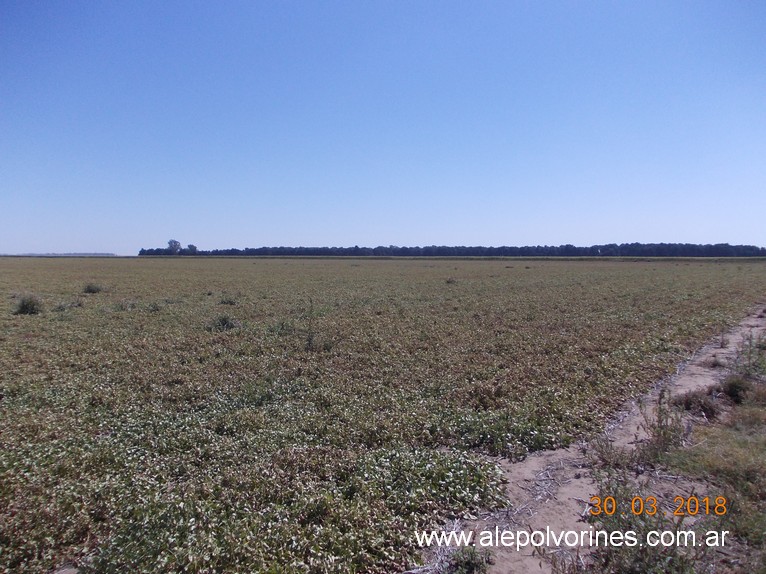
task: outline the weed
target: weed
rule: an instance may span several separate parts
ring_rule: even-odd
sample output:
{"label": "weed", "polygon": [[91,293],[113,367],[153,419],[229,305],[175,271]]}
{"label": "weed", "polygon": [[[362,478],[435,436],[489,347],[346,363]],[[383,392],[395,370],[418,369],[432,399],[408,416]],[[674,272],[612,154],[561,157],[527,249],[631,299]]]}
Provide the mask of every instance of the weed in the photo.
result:
{"label": "weed", "polygon": [[324,336],[320,336],[315,327],[315,314],[313,298],[309,298],[309,308],[303,313],[306,320],[306,326],[303,332],[304,340],[304,349],[307,351],[317,351],[321,350],[328,351],[332,349],[335,343],[334,341]]}
{"label": "weed", "polygon": [[95,283],[87,283],[83,289],[83,293],[88,294],[96,294],[104,291],[103,286]]}
{"label": "weed", "polygon": [[215,319],[207,326],[207,330],[213,332],[221,332],[230,330],[238,328],[241,326],[240,323],[228,315],[220,315]]}
{"label": "weed", "polygon": [[484,574],[488,570],[487,565],[491,563],[490,553],[486,550],[481,552],[471,545],[467,547],[461,547],[451,554],[445,573],[446,574]]}
{"label": "weed", "polygon": [[710,420],[714,419],[721,413],[721,407],[712,394],[713,388],[706,390],[701,390],[691,391],[679,396],[673,397],[671,403],[675,406],[679,406],[694,415],[701,415]]}
{"label": "weed", "polygon": [[129,311],[133,310],[137,308],[137,302],[132,300],[122,299],[124,300],[118,301],[114,306],[115,311]]}
{"label": "weed", "polygon": [[255,408],[260,407],[270,402],[276,397],[273,388],[273,382],[270,378],[265,381],[249,382],[244,385],[241,396],[241,399],[245,405],[251,408]]}
{"label": "weed", "polygon": [[306,350],[313,350],[314,340],[316,334],[314,330],[314,306],[313,299],[309,297],[309,306],[308,310],[306,314],[307,320],[307,325],[305,335],[305,346]]}
{"label": "weed", "polygon": [[62,312],[66,311],[70,309],[83,307],[83,304],[82,300],[78,299],[71,302],[64,303],[60,303],[53,308],[53,312]]}
{"label": "weed", "polygon": [[636,461],[633,451],[615,446],[613,442],[605,435],[601,434],[589,443],[590,451],[589,458],[594,465],[612,469],[630,469],[635,467]]}
{"label": "weed", "polygon": [[290,321],[286,320],[282,320],[268,327],[267,331],[274,334],[279,336],[290,335],[294,334],[296,330],[294,324]]}
{"label": "weed", "polygon": [[745,433],[749,433],[760,432],[761,429],[766,426],[766,411],[763,407],[763,403],[759,404],[753,402],[753,397],[752,393],[748,393],[746,401],[738,408],[733,412],[727,424],[732,428]]}
{"label": "weed", "polygon": [[236,300],[232,296],[224,295],[219,302],[219,304],[224,305],[228,305],[233,306],[237,304]]}
{"label": "weed", "polygon": [[728,396],[735,404],[741,404],[745,395],[752,387],[752,383],[739,374],[733,374],[726,378],[722,385],[722,392]]}
{"label": "weed", "polygon": [[684,436],[684,431],[680,412],[672,406],[669,390],[662,388],[653,413],[642,404],[641,409],[644,420],[642,427],[646,432],[649,438],[637,448],[637,456],[639,460],[647,464],[656,464],[662,461],[666,453],[672,448],[682,444]]}
{"label": "weed", "polygon": [[14,312],[15,315],[33,315],[41,313],[43,309],[42,301],[35,295],[23,295],[19,301]]}

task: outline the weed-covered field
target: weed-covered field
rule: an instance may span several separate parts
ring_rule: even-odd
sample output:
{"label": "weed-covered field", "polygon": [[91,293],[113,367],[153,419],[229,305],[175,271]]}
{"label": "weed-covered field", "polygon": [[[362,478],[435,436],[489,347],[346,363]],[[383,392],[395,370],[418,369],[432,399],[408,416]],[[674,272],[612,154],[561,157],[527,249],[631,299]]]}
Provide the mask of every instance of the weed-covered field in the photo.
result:
{"label": "weed-covered field", "polygon": [[610,412],[669,372],[694,348],[732,323],[765,294],[766,261],[621,261],[208,259],[5,259],[0,259],[0,519],[0,572],[44,572],[70,561],[95,572],[397,572],[417,559],[413,529],[503,503],[501,479],[489,454],[520,458],[530,451],[563,445],[603,424]]}

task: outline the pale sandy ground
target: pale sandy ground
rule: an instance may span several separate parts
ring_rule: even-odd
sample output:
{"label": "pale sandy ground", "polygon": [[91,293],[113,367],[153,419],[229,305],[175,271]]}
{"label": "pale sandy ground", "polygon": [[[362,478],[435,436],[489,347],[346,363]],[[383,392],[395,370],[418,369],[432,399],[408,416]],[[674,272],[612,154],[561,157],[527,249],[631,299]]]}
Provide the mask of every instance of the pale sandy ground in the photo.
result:
{"label": "pale sandy ground", "polygon": [[[589,531],[587,517],[590,499],[597,491],[587,455],[589,444],[581,443],[564,449],[536,453],[519,462],[498,461],[508,481],[507,494],[513,505],[507,510],[481,515],[478,519],[450,525],[452,529],[472,530],[476,541],[482,531],[525,530],[578,531]],[[640,402],[648,406],[656,404],[661,389],[666,388],[674,395],[705,388],[720,382],[727,372],[726,367],[735,361],[738,351],[748,339],[766,335],[765,303],[761,303],[734,328],[724,335],[725,347],[720,336],[714,338],[679,366],[675,375],[658,383]],[[521,550],[496,545],[490,548],[494,562],[489,569],[490,574],[535,573],[549,574],[551,570],[550,560],[532,552],[532,547]],[[632,401],[619,413],[605,431],[605,436],[616,446],[630,448],[646,437],[643,427],[645,419],[639,408],[639,401]],[[652,491],[659,499],[664,493],[671,501],[674,496],[703,495],[709,491],[709,485],[698,483],[652,470]],[[577,556],[573,549],[546,547],[544,553],[549,557],[564,552]],[[426,574],[431,569],[428,565],[410,571]],[[691,423],[687,423],[686,433],[693,432]]]}

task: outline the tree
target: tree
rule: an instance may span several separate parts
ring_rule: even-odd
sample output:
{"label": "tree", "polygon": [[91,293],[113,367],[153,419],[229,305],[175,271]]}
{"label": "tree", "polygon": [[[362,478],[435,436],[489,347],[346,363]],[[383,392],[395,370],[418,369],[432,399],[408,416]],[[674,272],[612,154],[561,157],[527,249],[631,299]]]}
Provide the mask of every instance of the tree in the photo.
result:
{"label": "tree", "polygon": [[177,255],[181,250],[181,243],[176,240],[172,239],[168,241],[168,253],[172,255]]}
{"label": "tree", "polygon": [[187,253],[191,255],[195,255],[196,254],[198,250],[197,246],[193,245],[194,244],[189,244],[186,249]]}

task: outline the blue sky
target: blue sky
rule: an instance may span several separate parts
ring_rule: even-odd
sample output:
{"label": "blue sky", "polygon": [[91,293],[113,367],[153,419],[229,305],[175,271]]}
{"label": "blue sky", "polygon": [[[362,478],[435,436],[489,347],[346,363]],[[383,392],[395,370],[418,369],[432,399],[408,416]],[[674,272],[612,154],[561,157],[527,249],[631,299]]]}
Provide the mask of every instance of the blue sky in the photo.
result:
{"label": "blue sky", "polygon": [[142,247],[164,246],[170,237],[203,249],[269,246],[485,245],[590,244],[620,242],[766,243],[766,2],[735,2],[362,1],[162,2],[41,2],[0,0],[0,253],[99,251],[133,255]]}

